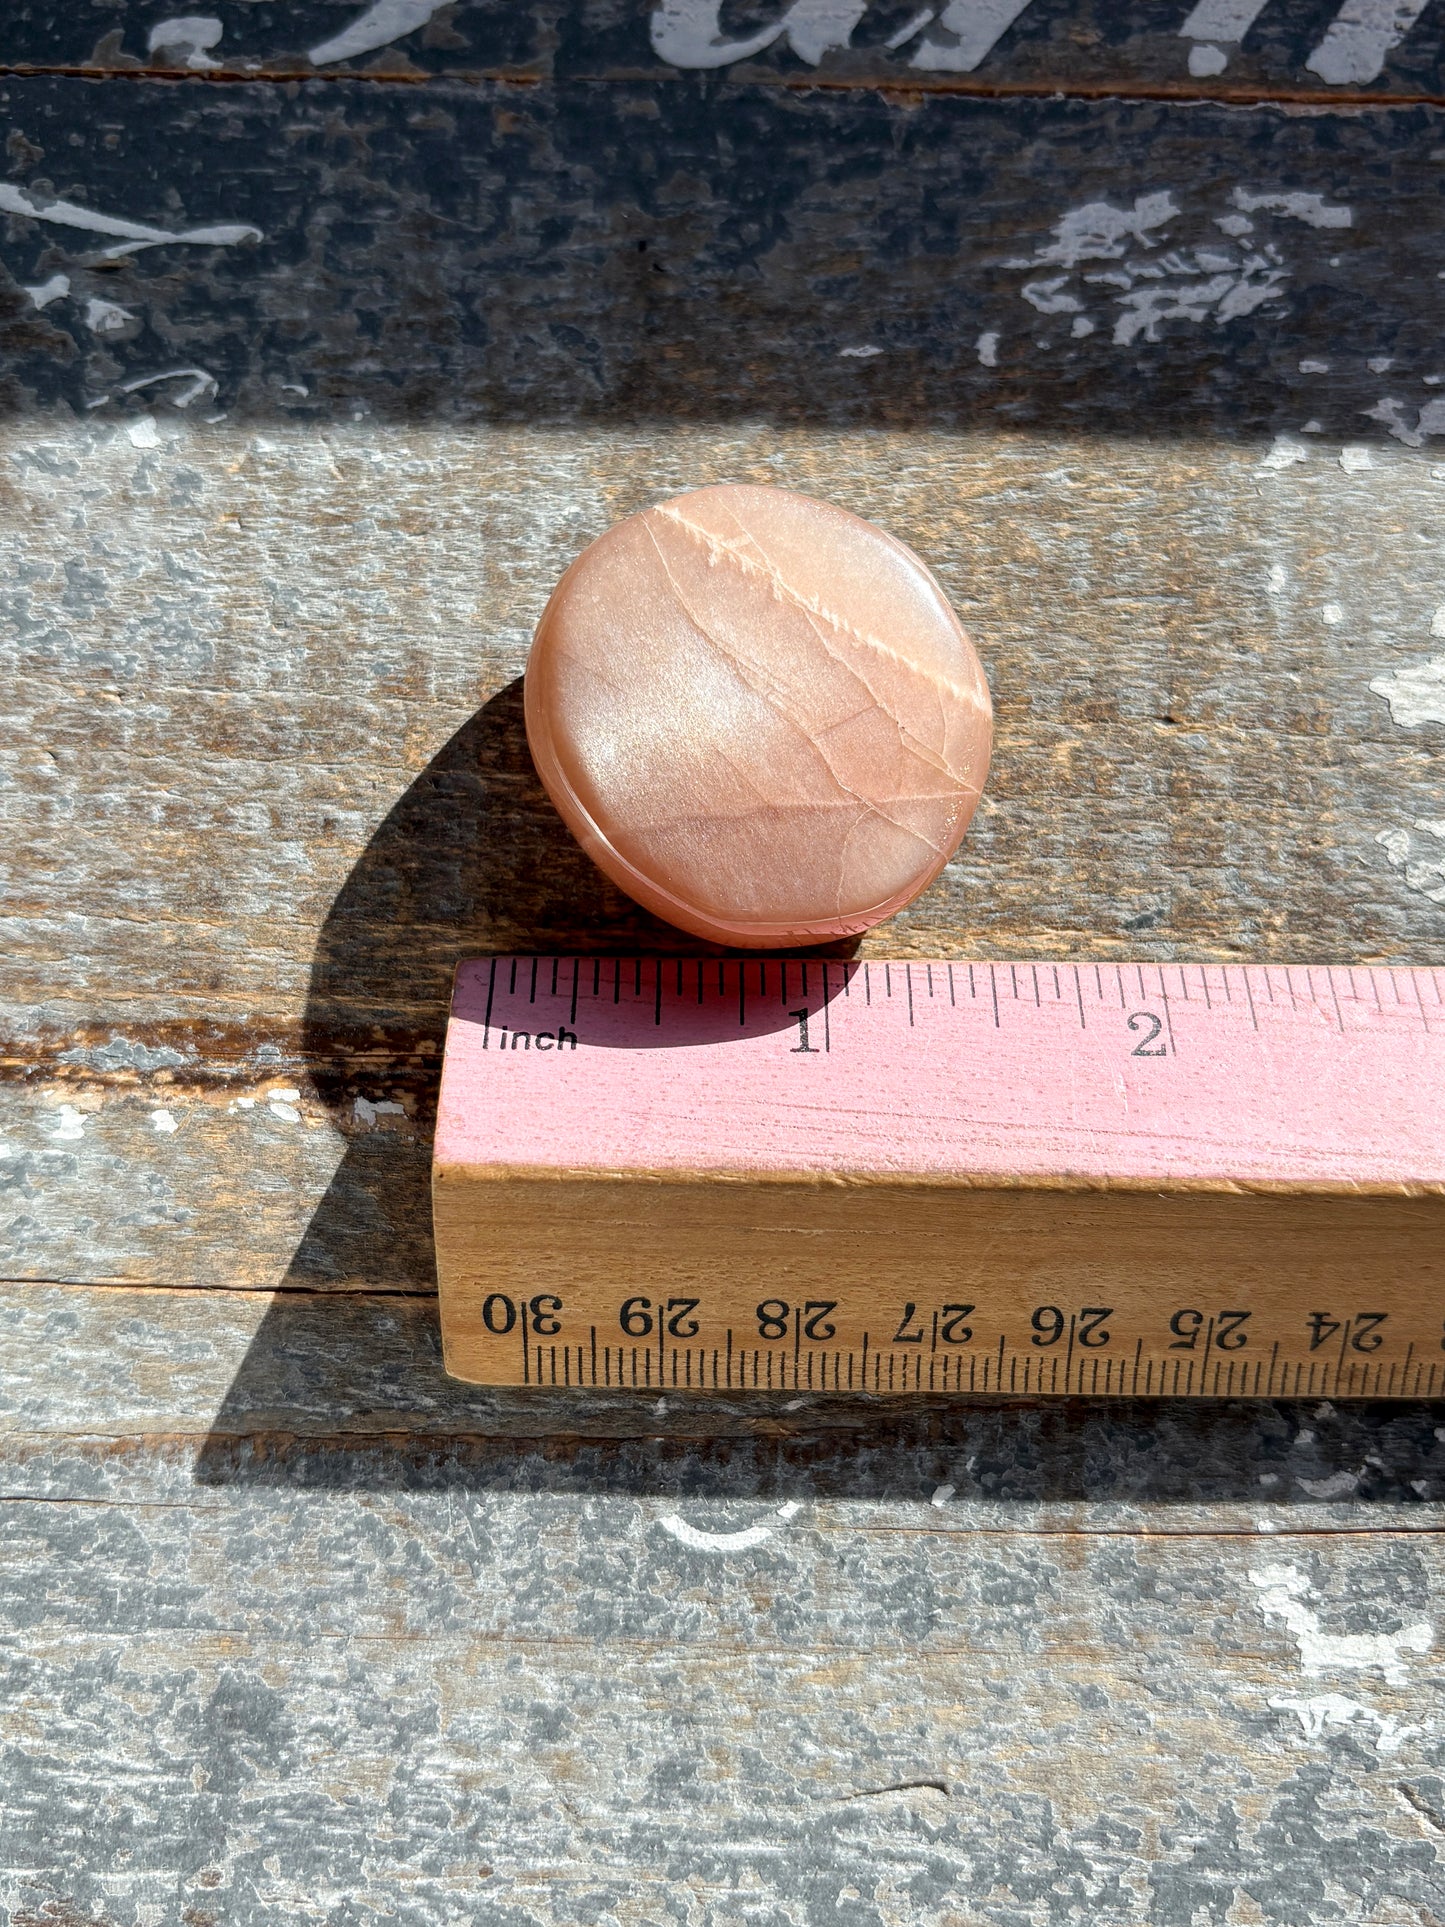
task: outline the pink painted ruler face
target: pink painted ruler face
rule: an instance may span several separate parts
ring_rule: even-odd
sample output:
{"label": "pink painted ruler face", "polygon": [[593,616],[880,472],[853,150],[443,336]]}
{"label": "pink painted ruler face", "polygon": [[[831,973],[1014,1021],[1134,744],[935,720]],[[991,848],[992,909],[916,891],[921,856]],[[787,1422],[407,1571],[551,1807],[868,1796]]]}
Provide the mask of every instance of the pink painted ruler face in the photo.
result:
{"label": "pink painted ruler face", "polygon": [[815,1174],[1003,1182],[1244,1185],[1379,1189],[1445,1188],[1445,971],[1259,966],[866,963],[504,957],[463,962],[457,975],[436,1136],[437,1162],[480,1169],[758,1175]]}

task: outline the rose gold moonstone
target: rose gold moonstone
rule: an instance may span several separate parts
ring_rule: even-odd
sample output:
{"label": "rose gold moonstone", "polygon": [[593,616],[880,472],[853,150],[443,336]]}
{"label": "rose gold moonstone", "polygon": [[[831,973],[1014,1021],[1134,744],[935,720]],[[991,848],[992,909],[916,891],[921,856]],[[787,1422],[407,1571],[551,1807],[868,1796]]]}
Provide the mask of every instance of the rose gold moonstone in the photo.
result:
{"label": "rose gold moonstone", "polygon": [[939,873],[965,834],[986,774],[991,738],[991,699],[977,654],[929,570],[903,543],[846,511],[779,488],[727,484],[680,495],[619,524],[591,544],[567,570],[542,615],[526,669],[527,737],[542,781],[568,826],[601,870],[650,911],[696,935],[736,946],[789,946],[856,934],[901,908]]}

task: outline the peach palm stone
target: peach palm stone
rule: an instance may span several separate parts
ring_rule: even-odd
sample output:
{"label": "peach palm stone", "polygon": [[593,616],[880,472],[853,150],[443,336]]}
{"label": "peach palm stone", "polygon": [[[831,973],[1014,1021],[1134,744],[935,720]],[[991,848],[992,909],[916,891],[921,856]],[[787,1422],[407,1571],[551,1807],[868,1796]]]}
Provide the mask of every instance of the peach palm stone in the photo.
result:
{"label": "peach palm stone", "polygon": [[541,778],[564,820],[600,869],[650,911],[698,936],[737,946],[799,945],[858,933],[905,905],[941,871],[966,831],[986,774],[991,738],[990,692],[974,648],[930,572],[910,549],[868,521],[803,495],[766,486],[722,485],[683,494],[625,520],[592,543],[567,570],[543,613],[526,668],[527,737]]}

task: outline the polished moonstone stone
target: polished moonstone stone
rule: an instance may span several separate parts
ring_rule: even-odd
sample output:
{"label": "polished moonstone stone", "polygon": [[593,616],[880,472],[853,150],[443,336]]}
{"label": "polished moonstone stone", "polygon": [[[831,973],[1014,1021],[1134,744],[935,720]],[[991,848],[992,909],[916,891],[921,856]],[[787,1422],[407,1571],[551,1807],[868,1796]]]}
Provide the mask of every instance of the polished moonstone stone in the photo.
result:
{"label": "polished moonstone stone", "polygon": [[543,612],[526,669],[525,701],[528,738],[540,776],[564,820],[601,870],[650,911],[696,935],[736,946],[790,946],[857,934],[905,905],[941,871],[965,833],[986,774],[991,738],[990,693],[973,647],[931,573],[910,549],[871,523],[800,494],[764,486],[718,485],[675,497],[626,520],[593,542],[568,569]]}

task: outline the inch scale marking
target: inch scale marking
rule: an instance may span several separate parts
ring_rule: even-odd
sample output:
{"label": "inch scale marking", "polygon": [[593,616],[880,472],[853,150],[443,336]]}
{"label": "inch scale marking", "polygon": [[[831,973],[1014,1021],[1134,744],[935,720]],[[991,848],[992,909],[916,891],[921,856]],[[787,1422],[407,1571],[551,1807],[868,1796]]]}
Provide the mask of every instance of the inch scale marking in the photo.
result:
{"label": "inch scale marking", "polygon": [[1317,1395],[1399,1397],[1445,1394],[1445,971],[1363,967],[505,957],[464,962],[457,974],[436,1135],[433,1189],[447,1369],[472,1382],[598,1388],[1119,1396]]}

